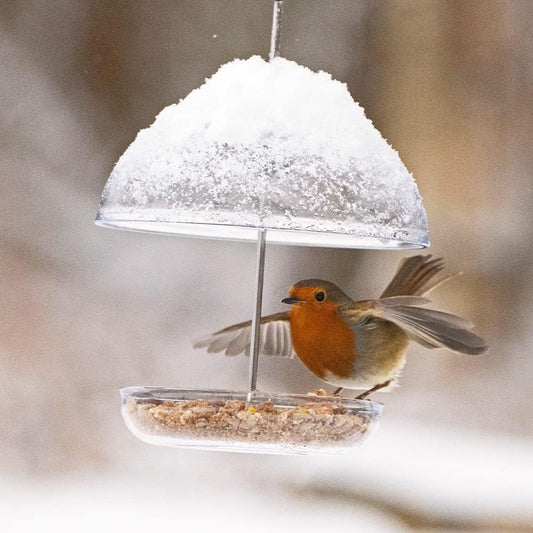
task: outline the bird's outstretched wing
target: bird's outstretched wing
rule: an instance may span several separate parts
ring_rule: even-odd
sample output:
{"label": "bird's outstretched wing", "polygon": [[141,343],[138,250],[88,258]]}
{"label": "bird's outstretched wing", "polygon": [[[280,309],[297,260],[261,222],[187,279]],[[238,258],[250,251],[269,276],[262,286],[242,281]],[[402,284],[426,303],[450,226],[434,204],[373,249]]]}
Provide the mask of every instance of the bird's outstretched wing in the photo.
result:
{"label": "bird's outstretched wing", "polygon": [[431,255],[419,255],[408,257],[401,260],[397,268],[395,275],[381,296],[381,298],[412,295],[415,296],[422,296],[428,293],[446,281],[460,274],[459,273],[449,274],[442,274],[441,272],[444,268],[444,260],[441,258],[431,259]]}
{"label": "bird's outstretched wing", "polygon": [[354,324],[369,324],[373,321],[385,320],[394,323],[404,331],[411,339],[428,348],[444,347],[459,353],[475,355],[485,353],[488,348],[486,341],[470,331],[475,325],[460,316],[425,308],[419,306],[429,303],[427,299],[415,296],[399,297],[394,297],[356,302],[343,306],[341,311],[348,321]]}
{"label": "bird's outstretched wing", "polygon": [[[261,318],[259,349],[259,354],[291,358],[295,356],[292,344],[289,319],[289,312],[283,312],[274,314]],[[223,352],[228,356],[233,356],[243,353],[250,355],[251,329],[251,321],[246,321],[226,328],[195,342],[193,348],[207,348],[208,353],[218,353]]]}

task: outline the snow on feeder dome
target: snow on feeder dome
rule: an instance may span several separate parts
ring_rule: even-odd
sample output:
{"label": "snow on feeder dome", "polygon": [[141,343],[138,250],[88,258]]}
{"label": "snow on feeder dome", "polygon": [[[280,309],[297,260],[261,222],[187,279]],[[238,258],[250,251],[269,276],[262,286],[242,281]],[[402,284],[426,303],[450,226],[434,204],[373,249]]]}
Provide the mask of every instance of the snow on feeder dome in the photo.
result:
{"label": "snow on feeder dome", "polygon": [[345,85],[324,72],[316,72],[278,56],[268,62],[256,55],[246,60],[235,60],[222,66],[216,74],[178,103],[164,108],[150,127],[141,131],[116,164],[105,187],[97,217],[97,224],[121,229],[256,241],[258,229],[266,229],[266,242],[354,248],[418,248],[428,246],[427,218],[415,181],[398,156],[352,98]]}

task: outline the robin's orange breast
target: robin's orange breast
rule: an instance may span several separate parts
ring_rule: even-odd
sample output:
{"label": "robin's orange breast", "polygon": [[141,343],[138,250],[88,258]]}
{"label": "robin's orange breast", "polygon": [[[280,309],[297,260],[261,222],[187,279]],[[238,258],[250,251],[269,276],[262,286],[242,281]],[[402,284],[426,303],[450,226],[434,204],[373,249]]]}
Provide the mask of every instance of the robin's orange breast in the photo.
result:
{"label": "robin's orange breast", "polygon": [[291,332],[294,350],[298,356],[311,372],[321,378],[331,373],[338,377],[347,378],[353,373],[354,363],[356,357],[355,350],[355,336],[352,330],[346,322],[340,318],[336,310],[336,306],[326,304],[317,309],[307,305],[294,305],[290,314]]}

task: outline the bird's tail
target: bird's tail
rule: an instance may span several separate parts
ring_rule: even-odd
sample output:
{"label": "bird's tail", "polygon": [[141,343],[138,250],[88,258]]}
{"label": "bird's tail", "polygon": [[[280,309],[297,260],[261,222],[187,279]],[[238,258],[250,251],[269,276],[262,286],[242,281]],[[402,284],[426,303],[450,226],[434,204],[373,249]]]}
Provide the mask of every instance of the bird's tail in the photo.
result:
{"label": "bird's tail", "polygon": [[444,260],[441,258],[431,259],[432,255],[418,255],[403,259],[399,264],[396,272],[393,278],[381,296],[381,298],[386,298],[396,296],[423,296],[444,282],[461,273],[446,275],[440,274],[444,267]]}

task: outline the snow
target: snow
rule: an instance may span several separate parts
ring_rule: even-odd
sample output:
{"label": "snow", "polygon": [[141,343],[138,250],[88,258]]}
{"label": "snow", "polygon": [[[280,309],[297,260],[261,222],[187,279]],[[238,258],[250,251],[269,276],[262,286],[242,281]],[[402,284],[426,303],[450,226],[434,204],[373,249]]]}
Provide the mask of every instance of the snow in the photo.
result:
{"label": "snow", "polygon": [[531,442],[499,434],[478,434],[457,428],[415,424],[406,420],[399,423],[383,422],[378,432],[373,434],[361,449],[355,450],[348,455],[332,457],[327,463],[320,457],[316,458],[318,464],[309,481],[312,485],[321,483],[387,501],[398,507],[442,520],[469,523],[499,523],[516,524],[533,523],[533,447]]}
{"label": "snow", "polygon": [[[347,86],[324,72],[316,73],[287,59],[277,58],[270,62],[255,56],[245,60],[235,60],[223,66],[206,83],[179,102],[163,109],[150,127],[141,131],[116,164],[105,188],[98,218],[101,223],[127,221],[130,229],[181,232],[174,225],[180,223],[197,223],[307,232],[329,232],[357,237],[402,241],[422,245],[427,244],[427,220],[415,181],[399,158],[350,95]],[[328,236],[322,233],[321,244],[327,245]],[[157,227],[146,226],[146,222],[156,223]],[[141,222],[137,228],[131,221]]]}
{"label": "snow", "polygon": [[356,527],[361,531],[372,531],[376,533],[392,533],[402,531],[399,521],[381,514],[378,510],[360,504],[348,509],[342,502],[317,502],[313,505],[282,493],[283,498],[288,497],[287,505],[280,504],[280,494],[263,491],[254,491],[247,487],[231,486],[200,486],[192,480],[156,483],[148,478],[141,481],[132,477],[120,476],[104,483],[102,479],[66,480],[61,483],[42,483],[30,489],[19,486],[9,490],[8,502],[2,515],[2,523],[7,526],[6,533],[58,533],[71,532],[84,533],[122,531],[133,533],[151,531],[233,532],[250,530],[256,533],[288,532],[295,533],[320,533],[330,530],[332,522],[346,530]]}
{"label": "snow", "polygon": [[121,463],[116,471],[28,481],[0,479],[2,525],[7,532],[47,532],[113,530],[144,531],[148,528],[235,531],[250,529],[257,532],[283,531],[322,532],[336,528],[349,531],[396,532],[413,531],[403,520],[408,515],[422,524],[456,524],[469,531],[497,531],[524,528],[533,522],[533,448],[530,442],[500,435],[471,433],[463,429],[452,433],[451,428],[426,426],[405,421],[385,423],[363,446],[348,453],[329,457],[292,457],[213,453],[149,447],[132,439],[121,450]]}

